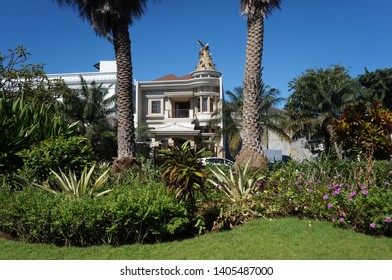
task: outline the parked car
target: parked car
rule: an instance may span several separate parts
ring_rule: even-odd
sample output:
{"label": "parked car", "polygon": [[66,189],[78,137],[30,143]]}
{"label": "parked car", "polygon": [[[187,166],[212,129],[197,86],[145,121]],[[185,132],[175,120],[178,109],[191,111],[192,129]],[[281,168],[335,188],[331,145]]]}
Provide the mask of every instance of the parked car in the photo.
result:
{"label": "parked car", "polygon": [[199,160],[202,164],[203,166],[212,165],[218,165],[231,166],[235,163],[230,160],[224,158],[214,157],[211,157],[207,158],[200,158]]}

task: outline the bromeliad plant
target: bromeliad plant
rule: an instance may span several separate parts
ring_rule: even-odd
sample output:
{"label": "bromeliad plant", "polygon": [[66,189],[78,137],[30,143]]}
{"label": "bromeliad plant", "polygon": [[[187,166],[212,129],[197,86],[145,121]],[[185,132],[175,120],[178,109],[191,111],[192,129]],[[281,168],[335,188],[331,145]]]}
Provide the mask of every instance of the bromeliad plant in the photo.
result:
{"label": "bromeliad plant", "polygon": [[222,191],[228,198],[234,202],[236,201],[245,199],[259,191],[265,176],[260,174],[256,172],[251,174],[248,169],[249,161],[244,168],[237,166],[230,168],[230,172],[226,173],[221,169],[217,166],[216,170],[211,170],[215,178],[207,180],[216,188]]}
{"label": "bromeliad plant", "polygon": [[196,193],[204,191],[204,183],[205,173],[201,163],[198,159],[202,157],[205,149],[197,151],[190,145],[190,141],[186,141],[181,147],[173,146],[166,150],[161,150],[160,154],[165,160],[162,166],[163,172],[161,178],[165,180],[170,190],[174,193],[175,197],[186,204],[191,211],[195,211]]}
{"label": "bromeliad plant", "polygon": [[260,194],[263,190],[263,187],[265,183],[264,176],[257,172],[250,172],[248,168],[249,162],[244,167],[238,166],[232,167],[228,173],[217,166],[216,170],[211,169],[214,178],[209,178],[208,180],[218,191],[223,193],[226,198],[217,202],[217,206],[220,210],[220,214],[216,221],[215,221],[213,229],[218,230],[225,228],[232,228],[235,226],[262,216],[263,206],[260,202]]}
{"label": "bromeliad plant", "polygon": [[[79,179],[77,179],[76,173],[70,170],[68,176],[60,169],[60,175],[51,169],[51,173],[54,175],[54,179],[56,183],[61,190],[66,194],[69,199],[78,199],[84,197],[88,193],[89,197],[93,197],[93,195],[100,196],[104,195],[112,190],[107,190],[100,192],[96,194],[98,188],[104,184],[108,178],[110,169],[105,170],[95,181],[93,184],[92,180],[92,176],[95,168],[95,163],[87,172],[87,166],[83,171]],[[52,189],[47,182],[42,185],[33,184],[47,191],[56,195],[60,192]]]}

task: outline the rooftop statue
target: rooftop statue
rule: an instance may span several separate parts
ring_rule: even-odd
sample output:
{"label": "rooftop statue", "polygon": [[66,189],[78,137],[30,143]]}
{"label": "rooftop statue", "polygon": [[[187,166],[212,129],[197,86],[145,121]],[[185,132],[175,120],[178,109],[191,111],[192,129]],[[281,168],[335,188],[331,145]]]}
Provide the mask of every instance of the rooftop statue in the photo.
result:
{"label": "rooftop statue", "polygon": [[215,67],[214,63],[212,61],[211,54],[210,52],[208,43],[204,45],[201,41],[197,40],[198,44],[202,47],[201,48],[199,52],[199,57],[198,64],[196,68],[196,70],[216,70]]}

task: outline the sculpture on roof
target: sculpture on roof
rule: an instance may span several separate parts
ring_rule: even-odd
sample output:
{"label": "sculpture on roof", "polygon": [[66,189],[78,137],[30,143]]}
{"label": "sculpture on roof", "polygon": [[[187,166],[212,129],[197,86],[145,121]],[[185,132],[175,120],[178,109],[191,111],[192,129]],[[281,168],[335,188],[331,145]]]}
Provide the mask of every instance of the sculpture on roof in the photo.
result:
{"label": "sculpture on roof", "polygon": [[204,45],[201,41],[197,40],[198,44],[202,47],[201,48],[199,52],[199,57],[198,64],[196,68],[196,70],[216,70],[215,67],[214,62],[213,64],[211,54],[210,52],[208,43]]}

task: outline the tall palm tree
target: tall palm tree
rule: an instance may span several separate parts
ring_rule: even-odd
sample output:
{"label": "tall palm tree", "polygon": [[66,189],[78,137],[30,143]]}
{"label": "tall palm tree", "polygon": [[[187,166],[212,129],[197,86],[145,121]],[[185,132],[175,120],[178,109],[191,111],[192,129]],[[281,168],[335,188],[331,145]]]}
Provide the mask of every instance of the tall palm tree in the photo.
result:
{"label": "tall palm tree", "polygon": [[262,84],[262,93],[260,97],[260,113],[262,117],[262,124],[263,132],[262,136],[267,149],[269,149],[269,130],[275,134],[282,139],[290,143],[291,143],[291,137],[287,133],[287,125],[286,123],[287,115],[285,111],[278,109],[275,107],[285,100],[285,98],[279,97],[280,92],[277,88],[272,88],[267,85]]}
{"label": "tall palm tree", "polygon": [[241,0],[241,12],[247,16],[247,39],[246,54],[245,73],[243,83],[243,95],[242,136],[243,146],[236,158],[236,165],[244,165],[250,160],[249,165],[252,169],[267,168],[267,162],[265,158],[262,154],[261,139],[262,126],[261,121],[259,97],[261,93],[261,77],[262,67],[261,67],[263,47],[264,23],[264,18],[271,13],[274,8],[280,8],[280,0]]}
{"label": "tall palm tree", "polygon": [[91,24],[97,35],[107,38],[113,43],[114,47],[117,69],[118,97],[118,121],[117,138],[118,144],[117,159],[114,161],[120,164],[126,162],[133,158],[135,151],[134,121],[133,117],[134,113],[134,109],[132,97],[132,91],[133,87],[132,80],[131,43],[128,27],[133,24],[134,20],[140,18],[145,11],[148,0],[54,0],[61,6],[67,6],[72,8],[79,12],[80,16]]}

